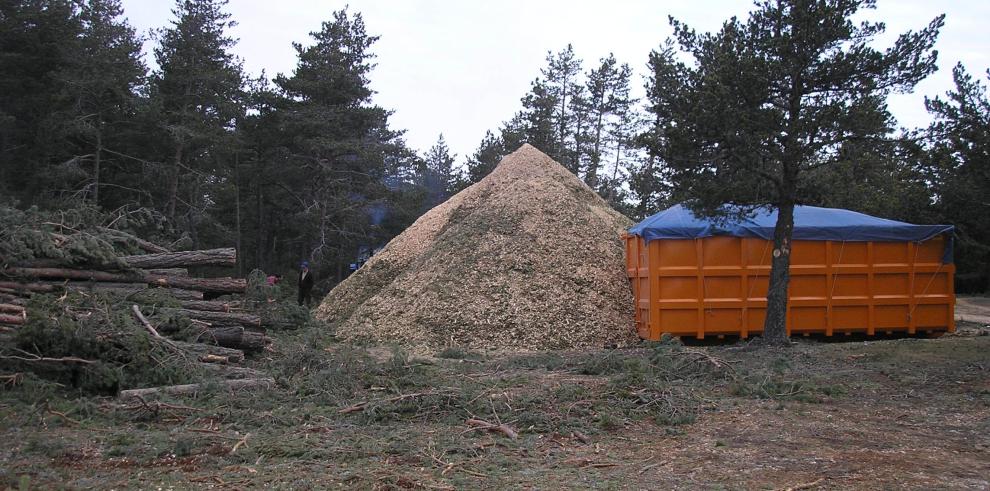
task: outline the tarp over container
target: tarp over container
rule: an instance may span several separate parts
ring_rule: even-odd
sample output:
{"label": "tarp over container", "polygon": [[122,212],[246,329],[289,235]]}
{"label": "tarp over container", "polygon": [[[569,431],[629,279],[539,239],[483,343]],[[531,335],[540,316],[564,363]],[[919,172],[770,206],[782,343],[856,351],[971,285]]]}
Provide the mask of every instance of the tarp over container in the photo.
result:
{"label": "tarp over container", "polygon": [[[950,225],[917,225],[872,216],[848,210],[799,205],[795,206],[793,240],[912,242],[921,242],[943,234],[951,234],[955,228]],[[744,218],[732,217],[721,219],[698,217],[687,207],[679,204],[647,218],[629,230],[629,234],[643,237],[647,242],[659,239],[691,239],[722,235],[758,238],[772,241],[777,218],[777,210],[758,209]],[[952,263],[951,239],[947,243],[943,262]]]}

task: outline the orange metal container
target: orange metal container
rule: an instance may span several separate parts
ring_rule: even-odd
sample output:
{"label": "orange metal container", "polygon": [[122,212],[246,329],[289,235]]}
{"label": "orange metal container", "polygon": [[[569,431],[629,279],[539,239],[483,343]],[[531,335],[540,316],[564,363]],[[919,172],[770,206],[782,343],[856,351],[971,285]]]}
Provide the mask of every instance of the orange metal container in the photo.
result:
{"label": "orange metal container", "polygon": [[[953,282],[954,264],[942,264],[946,238],[939,236],[924,242],[863,242],[795,241],[792,249],[787,320],[788,335],[818,333],[830,336],[841,333],[932,332],[951,332],[955,331]],[[738,335],[743,338],[762,332],[767,300],[772,242],[763,239],[717,236],[694,239],[656,239],[647,244],[641,236],[625,235],[627,268],[634,295],[637,331],[642,339],[658,340],[664,332],[679,336]]]}

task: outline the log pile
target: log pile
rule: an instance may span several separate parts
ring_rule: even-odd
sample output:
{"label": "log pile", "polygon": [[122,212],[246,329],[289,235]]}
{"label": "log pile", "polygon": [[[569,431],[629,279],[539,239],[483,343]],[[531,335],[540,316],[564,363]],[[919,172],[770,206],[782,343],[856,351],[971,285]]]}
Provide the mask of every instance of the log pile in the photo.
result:
{"label": "log pile", "polygon": [[[196,343],[210,348],[192,348],[196,355],[216,357],[209,361],[243,361],[244,353],[262,351],[272,341],[266,335],[261,316],[251,311],[249,303],[242,300],[210,301],[203,299],[220,295],[243,294],[248,286],[244,278],[203,278],[190,275],[188,268],[202,266],[233,266],[236,262],[236,249],[230,248],[173,252],[146,241],[130,236],[148,254],[125,255],[117,257],[125,267],[117,269],[61,264],[55,259],[36,259],[0,266],[0,332],[10,332],[27,321],[26,300],[37,294],[56,294],[70,292],[91,293],[95,292],[116,294],[125,297],[151,289],[173,299],[180,308],[160,308],[156,311],[169,316],[189,318],[198,332],[192,336]],[[163,326],[161,333],[169,335],[180,334],[175,326]],[[135,305],[135,312],[140,313],[139,307]]]}

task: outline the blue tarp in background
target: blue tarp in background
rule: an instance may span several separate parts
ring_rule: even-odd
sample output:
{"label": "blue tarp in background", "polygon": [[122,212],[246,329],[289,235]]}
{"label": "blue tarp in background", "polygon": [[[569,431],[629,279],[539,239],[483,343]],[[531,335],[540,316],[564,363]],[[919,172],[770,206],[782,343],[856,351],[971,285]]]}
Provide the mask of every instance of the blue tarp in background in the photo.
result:
{"label": "blue tarp in background", "polygon": [[[952,234],[954,227],[950,225],[917,225],[875,217],[848,210],[807,206],[795,206],[793,240],[921,242],[943,234],[949,234],[943,263],[952,263]],[[658,239],[692,239],[720,235],[759,238],[772,241],[778,211],[761,209],[744,218],[731,218],[722,222],[717,220],[697,217],[687,208],[682,205],[677,205],[647,218],[629,230],[630,234],[643,237],[647,242]]]}

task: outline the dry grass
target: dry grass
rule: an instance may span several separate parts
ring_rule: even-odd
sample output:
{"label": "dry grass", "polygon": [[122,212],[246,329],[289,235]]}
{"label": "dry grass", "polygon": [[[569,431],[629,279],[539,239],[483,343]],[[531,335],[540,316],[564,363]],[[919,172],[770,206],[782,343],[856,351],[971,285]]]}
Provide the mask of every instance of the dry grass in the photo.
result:
{"label": "dry grass", "polygon": [[[0,396],[1,438],[12,444],[0,448],[0,486],[98,488],[207,487],[237,489],[266,487],[392,489],[598,488],[621,489],[779,489],[810,484],[809,489],[987,489],[990,473],[990,336],[950,337],[934,340],[909,339],[850,343],[801,343],[789,348],[687,347],[671,342],[630,349],[484,355],[463,350],[444,349],[446,358],[415,358],[396,348],[366,348],[333,342],[316,332],[284,334],[271,361],[256,360],[257,367],[275,374],[281,386],[275,392],[234,394],[210,390],[195,397],[147,403],[159,409],[153,413],[101,398],[68,398],[61,390],[29,377],[7,384]],[[506,425],[518,438],[492,427]]]}

